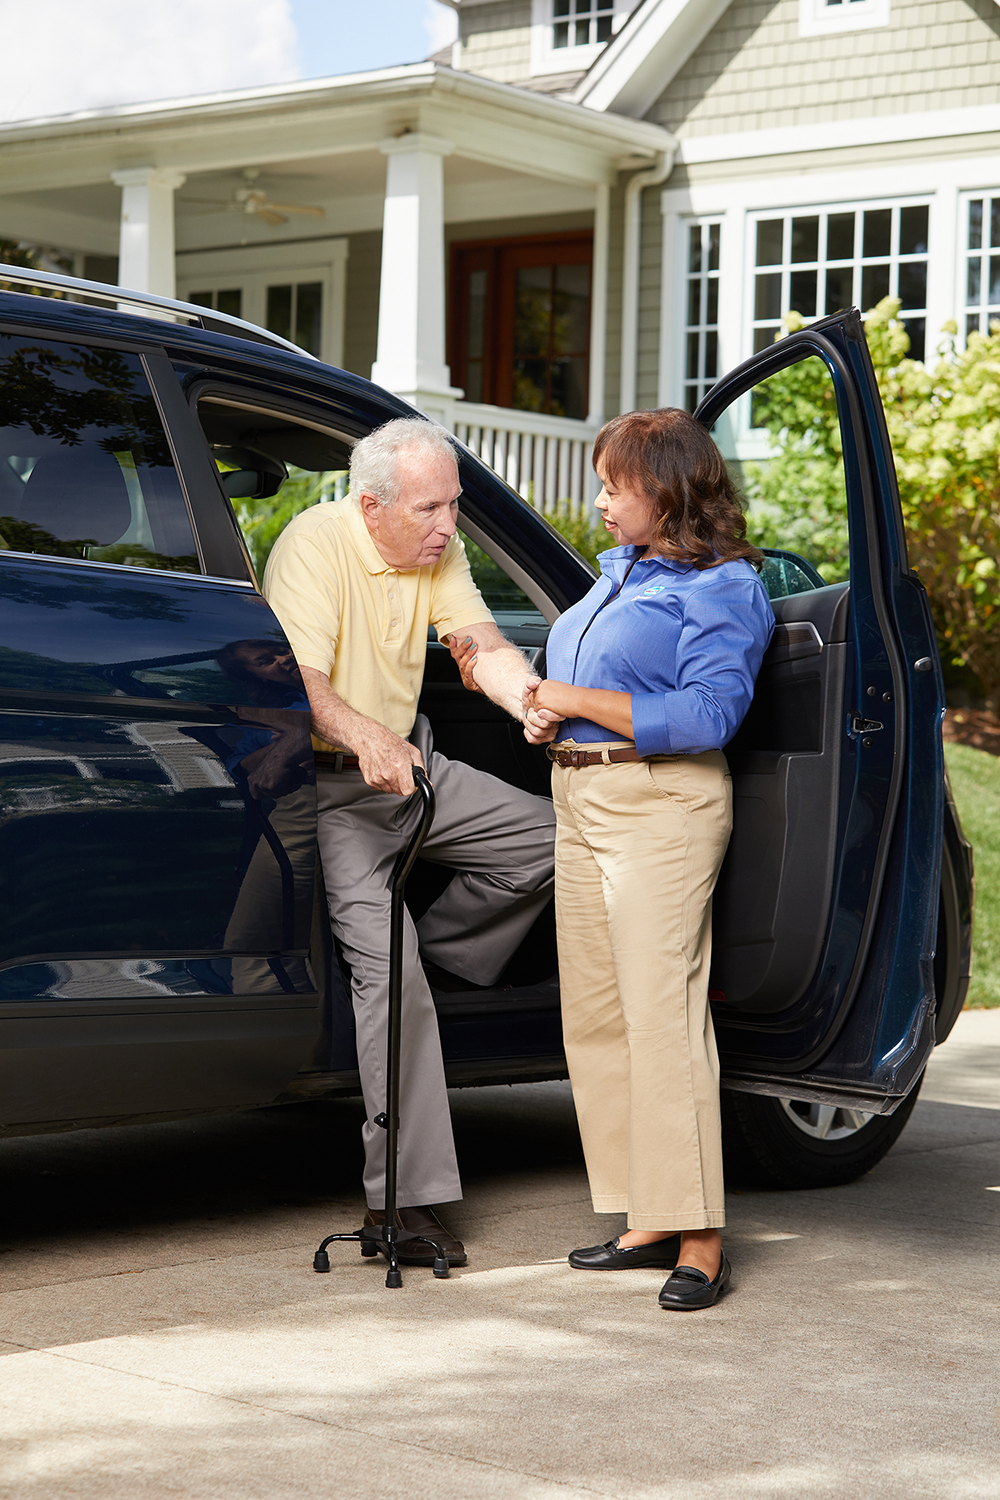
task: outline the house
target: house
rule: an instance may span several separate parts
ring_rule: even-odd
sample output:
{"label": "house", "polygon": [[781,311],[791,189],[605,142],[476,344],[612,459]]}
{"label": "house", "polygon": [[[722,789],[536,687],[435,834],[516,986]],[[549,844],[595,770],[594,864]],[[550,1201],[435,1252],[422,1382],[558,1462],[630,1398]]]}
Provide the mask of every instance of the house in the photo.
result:
{"label": "house", "polygon": [[287,335],[309,350],[401,393],[468,439],[535,504],[587,492],[587,450],[601,421],[632,406],[693,405],[719,374],[771,340],[790,308],[808,317],[898,294],[915,356],[932,351],[942,323],[955,318],[962,335],[1000,315],[1000,2],[977,0],[446,0],[458,11],[459,37],[447,56],[370,73],[84,113],[0,127],[0,234],[69,259],[78,273],[240,314]]}

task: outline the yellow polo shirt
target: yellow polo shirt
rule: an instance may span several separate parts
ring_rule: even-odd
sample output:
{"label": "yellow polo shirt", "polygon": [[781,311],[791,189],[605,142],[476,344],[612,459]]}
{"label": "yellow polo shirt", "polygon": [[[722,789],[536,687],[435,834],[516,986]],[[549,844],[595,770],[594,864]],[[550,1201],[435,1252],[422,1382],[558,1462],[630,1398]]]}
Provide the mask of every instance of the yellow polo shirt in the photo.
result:
{"label": "yellow polo shirt", "polygon": [[[388,565],[375,546],[358,505],[350,498],[313,505],[292,520],[275,543],[264,574],[263,592],[286,633],[298,663],[328,674],[332,688],[348,705],[406,738],[413,728],[424,670],[428,627],[433,624],[439,637],[462,627],[493,620],[473,580],[463,543],[456,534],[435,564],[402,571]],[[337,749],[314,737],[315,749]]]}

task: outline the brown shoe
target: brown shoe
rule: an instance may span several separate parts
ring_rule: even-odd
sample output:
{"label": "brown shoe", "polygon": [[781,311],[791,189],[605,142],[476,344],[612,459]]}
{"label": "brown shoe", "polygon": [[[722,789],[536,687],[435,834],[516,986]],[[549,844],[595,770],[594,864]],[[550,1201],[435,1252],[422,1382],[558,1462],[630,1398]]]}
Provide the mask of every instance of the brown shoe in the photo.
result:
{"label": "brown shoe", "polygon": [[[463,1244],[445,1228],[429,1206],[412,1206],[397,1209],[397,1217],[402,1228],[414,1234],[425,1235],[440,1245],[445,1252],[449,1266],[464,1266],[467,1262],[467,1255]],[[432,1267],[436,1254],[429,1243],[403,1241],[397,1248],[397,1258],[400,1264]],[[382,1225],[385,1221],[383,1211],[368,1208],[364,1221],[365,1225]],[[388,1258],[387,1251],[382,1248],[382,1254]]]}

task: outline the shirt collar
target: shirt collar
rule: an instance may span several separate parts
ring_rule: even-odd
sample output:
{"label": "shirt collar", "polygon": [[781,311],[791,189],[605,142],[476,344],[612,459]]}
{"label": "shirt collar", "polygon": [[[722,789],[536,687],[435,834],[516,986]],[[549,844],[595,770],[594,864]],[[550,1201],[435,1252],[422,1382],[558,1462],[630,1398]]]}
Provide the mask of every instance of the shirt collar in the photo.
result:
{"label": "shirt collar", "polygon": [[624,545],[600,553],[597,558],[602,573],[616,581],[624,575],[625,567],[634,561],[645,567],[663,567],[675,572],[685,573],[691,570],[691,564],[657,554],[648,559],[643,559],[640,554],[645,549],[635,545]]}

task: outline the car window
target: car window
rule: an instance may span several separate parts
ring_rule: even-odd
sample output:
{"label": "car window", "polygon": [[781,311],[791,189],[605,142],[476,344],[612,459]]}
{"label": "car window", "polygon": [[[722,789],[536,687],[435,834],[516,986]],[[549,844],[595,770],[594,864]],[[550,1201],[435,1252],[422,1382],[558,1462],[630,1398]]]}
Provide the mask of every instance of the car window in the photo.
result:
{"label": "car window", "polygon": [[762,576],[772,600],[850,578],[847,496],[836,391],[826,363],[812,355],[759,383],[720,417],[713,432],[747,505],[748,539],[767,552]]}
{"label": "car window", "polygon": [[[539,609],[509,575],[502,566],[464,532],[460,530],[474,581],[499,627],[508,637],[520,644],[543,644],[548,629],[545,619]],[[542,632],[536,641],[535,636],[538,631]]]}
{"label": "car window", "polygon": [[771,600],[811,591],[824,586],[825,581],[822,575],[802,557],[787,551],[768,548],[765,553],[761,576]]}
{"label": "car window", "polygon": [[0,499],[0,550],[195,573],[201,568],[189,516],[160,417],[139,356],[128,352],[7,334],[0,336]]}
{"label": "car window", "polygon": [[274,542],[295,515],[317,502],[341,498],[346,492],[352,440],[346,436],[295,420],[286,415],[249,407],[211,394],[198,401],[197,414],[259,579],[261,579]]}
{"label": "car window", "polygon": [[[211,393],[198,401],[198,417],[260,579],[275,541],[296,514],[321,501],[341,498],[347,493],[351,438],[294,420],[287,415],[251,408]],[[543,614],[496,560],[473,539],[460,530],[475,581],[502,631],[520,643],[542,644],[548,629]]]}

